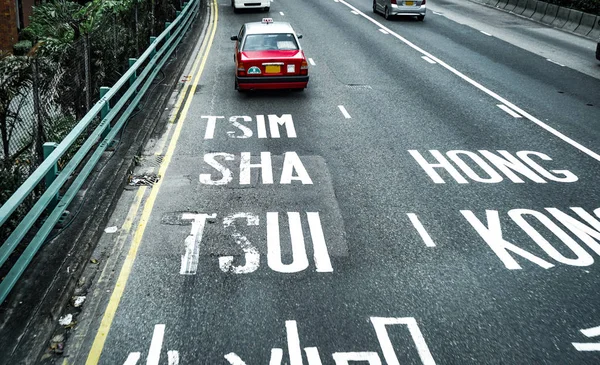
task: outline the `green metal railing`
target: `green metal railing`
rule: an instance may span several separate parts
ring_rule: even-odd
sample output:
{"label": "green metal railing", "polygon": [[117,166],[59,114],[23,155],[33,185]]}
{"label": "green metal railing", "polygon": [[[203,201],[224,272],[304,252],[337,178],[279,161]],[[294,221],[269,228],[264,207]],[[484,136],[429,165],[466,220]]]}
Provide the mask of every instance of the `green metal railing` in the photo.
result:
{"label": "green metal railing", "polygon": [[[0,304],[4,301],[44,242],[100,159],[102,155],[132,114],[159,72],[182,39],[199,12],[199,0],[186,2],[174,21],[166,23],[166,29],[157,37],[151,37],[151,44],[138,59],[129,59],[129,70],[111,88],[101,87],[101,98],[79,122],[60,144],[50,143],[45,144],[44,149],[45,160],[8,200],[0,209],[0,226],[5,224],[13,213],[43,180],[46,187],[45,191],[0,248],[0,267],[2,267],[45,211],[51,211],[3,280],[0,284]],[[58,161],[98,117],[102,120],[62,170],[58,171]],[[86,158],[89,157],[63,196],[58,196],[61,189]],[[121,97],[116,100],[118,93],[127,88]]]}

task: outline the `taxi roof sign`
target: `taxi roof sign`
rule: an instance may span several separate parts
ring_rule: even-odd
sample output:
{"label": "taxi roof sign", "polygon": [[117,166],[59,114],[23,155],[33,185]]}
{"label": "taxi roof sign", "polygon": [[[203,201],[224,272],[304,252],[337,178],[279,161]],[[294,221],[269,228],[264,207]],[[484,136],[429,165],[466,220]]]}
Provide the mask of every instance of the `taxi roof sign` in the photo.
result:
{"label": "taxi roof sign", "polygon": [[273,23],[273,19],[271,18],[262,18],[262,22],[260,23],[264,24],[268,24]]}

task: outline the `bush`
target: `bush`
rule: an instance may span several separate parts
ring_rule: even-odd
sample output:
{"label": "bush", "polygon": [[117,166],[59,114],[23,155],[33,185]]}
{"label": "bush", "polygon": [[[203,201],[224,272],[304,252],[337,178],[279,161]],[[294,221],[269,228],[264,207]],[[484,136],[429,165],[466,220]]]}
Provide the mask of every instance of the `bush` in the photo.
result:
{"label": "bush", "polygon": [[28,40],[23,40],[16,43],[13,47],[13,51],[14,55],[18,56],[22,56],[25,55],[31,50],[32,46],[32,42]]}
{"label": "bush", "polygon": [[544,0],[546,3],[558,5],[564,7],[570,8],[597,15],[600,15],[600,0]]}

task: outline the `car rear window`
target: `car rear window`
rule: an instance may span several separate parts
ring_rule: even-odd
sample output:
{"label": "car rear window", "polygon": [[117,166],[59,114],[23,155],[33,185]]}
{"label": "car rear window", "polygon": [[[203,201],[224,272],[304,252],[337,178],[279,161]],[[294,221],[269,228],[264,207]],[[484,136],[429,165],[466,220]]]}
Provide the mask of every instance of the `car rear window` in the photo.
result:
{"label": "car rear window", "polygon": [[298,45],[294,36],[290,33],[281,33],[277,34],[248,34],[244,42],[242,51],[254,51],[277,50],[298,50]]}

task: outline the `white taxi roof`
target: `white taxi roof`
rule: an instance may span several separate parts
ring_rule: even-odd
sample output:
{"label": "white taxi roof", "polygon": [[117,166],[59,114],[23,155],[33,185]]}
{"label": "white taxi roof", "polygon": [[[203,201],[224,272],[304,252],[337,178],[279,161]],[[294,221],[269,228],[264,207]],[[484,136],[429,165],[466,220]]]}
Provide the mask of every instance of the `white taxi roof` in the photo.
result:
{"label": "white taxi roof", "polygon": [[260,22],[251,22],[245,24],[246,28],[246,34],[265,34],[288,33],[295,33],[293,29],[289,23],[285,22],[274,22],[267,24]]}

